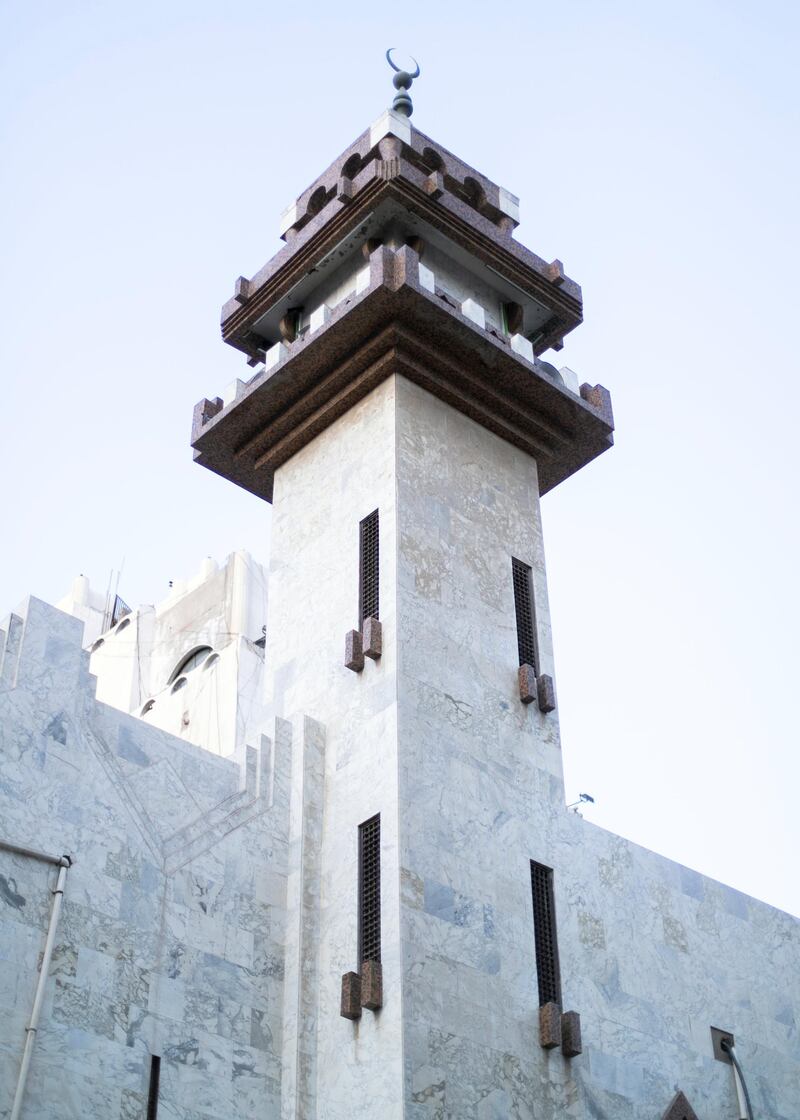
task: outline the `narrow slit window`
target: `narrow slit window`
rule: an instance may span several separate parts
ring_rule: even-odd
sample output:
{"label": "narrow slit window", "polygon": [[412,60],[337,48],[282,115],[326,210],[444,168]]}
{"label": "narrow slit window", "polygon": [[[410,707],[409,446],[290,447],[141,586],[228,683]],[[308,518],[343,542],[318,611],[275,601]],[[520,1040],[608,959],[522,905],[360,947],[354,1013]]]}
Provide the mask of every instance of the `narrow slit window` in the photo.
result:
{"label": "narrow slit window", "polygon": [[379,620],[379,511],[376,509],[360,522],[359,560],[359,629],[363,624],[365,619],[371,617]]}
{"label": "narrow slit window", "polygon": [[561,1007],[561,985],[558,953],[552,869],[531,860],[531,874],[536,963],[540,1006],[552,1002]]}
{"label": "narrow slit window", "polygon": [[538,676],[538,663],[531,566],[512,557],[513,586],[514,592],[519,661],[520,665],[529,664],[533,669]]}
{"label": "narrow slit window", "polygon": [[367,961],[381,962],[380,865],[380,815],[376,815],[359,826],[358,936],[359,940],[358,952],[359,968]]}
{"label": "narrow slit window", "polygon": [[160,1066],[161,1060],[160,1056],[152,1055],[151,1060],[147,1110],[147,1120],[156,1120],[158,1111],[159,1088],[160,1074]]}

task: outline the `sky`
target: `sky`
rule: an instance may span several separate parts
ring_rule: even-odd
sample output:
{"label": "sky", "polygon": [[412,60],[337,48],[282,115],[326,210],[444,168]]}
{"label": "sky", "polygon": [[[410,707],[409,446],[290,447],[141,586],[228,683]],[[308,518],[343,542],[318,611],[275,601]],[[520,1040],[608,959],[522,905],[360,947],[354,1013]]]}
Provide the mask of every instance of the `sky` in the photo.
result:
{"label": "sky", "polygon": [[250,276],[277,251],[279,214],[389,103],[394,92],[383,52],[392,44],[416,54],[423,72],[413,88],[416,126],[521,198],[519,240],[547,260],[558,257],[583,288],[586,320],[553,358],[612,391],[617,445],[542,500],[567,794],[591,793],[587,819],[782,908],[800,915],[800,799],[797,367],[800,7],[790,2],[613,2],[405,4],[287,5],[172,1],[0,3],[0,464],[3,480],[0,617],[30,593],[55,603],[82,572],[104,593],[113,570],[128,603],[155,602],[210,555],[220,561],[237,547],[268,559],[270,506],[193,464],[189,443],[193,405],[249,373],[241,355],[219,341],[219,310],[240,274]]}

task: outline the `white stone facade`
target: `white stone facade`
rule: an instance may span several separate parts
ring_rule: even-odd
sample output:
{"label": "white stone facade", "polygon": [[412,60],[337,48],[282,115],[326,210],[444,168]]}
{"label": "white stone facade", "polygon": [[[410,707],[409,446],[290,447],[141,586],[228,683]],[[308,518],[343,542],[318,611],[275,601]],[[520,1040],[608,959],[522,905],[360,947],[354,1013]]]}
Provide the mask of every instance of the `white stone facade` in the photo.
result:
{"label": "white stone facade", "polygon": [[[97,678],[96,695],[103,702],[146,719],[148,723],[221,755],[231,756],[242,751],[247,740],[258,733],[264,722],[264,635],[267,611],[267,579],[265,569],[244,550],[231,554],[221,568],[209,557],[192,579],[175,581],[167,598],[154,606],[140,606],[108,628],[109,615],[104,598],[92,591],[85,577],[77,577],[69,594],[56,605],[84,622],[83,645],[91,652],[90,671]],[[180,671],[189,658],[192,662],[190,671]]]}
{"label": "white stone facade", "polygon": [[[0,695],[0,839],[74,857],[22,1116],[27,1120],[144,1117],[151,1055],[161,1055],[160,1115],[175,1120],[384,1120],[660,1120],[680,1087],[701,1119],[738,1116],[731,1067],[713,1059],[710,1026],[734,1031],[758,1118],[793,1120],[800,1114],[798,1045],[800,927],[794,919],[589,824],[565,809],[557,714],[520,703],[511,557],[532,566],[541,672],[554,675],[535,461],[407,380],[392,375],[281,467],[275,477],[263,709],[220,754],[214,740],[201,746],[137,716],[138,705],[163,692],[210,600],[228,601],[215,575],[161,613],[140,612],[130,626],[172,625],[182,635],[153,667],[147,688],[102,701],[103,660],[82,650],[81,623],[34,600],[3,625]],[[0,1117],[8,1116],[46,927],[52,871],[0,849]],[[383,1008],[354,1022],[340,1016],[341,974],[357,969],[358,824],[380,812]],[[553,867],[564,1007],[581,1013],[583,1052],[575,1058],[540,1048],[530,860]],[[381,657],[354,673],[343,664],[345,632],[358,627],[359,521],[379,509]],[[263,623],[255,615],[233,632],[252,642]]]}
{"label": "white stone facade", "polygon": [[[280,1048],[289,755],[288,729],[279,725],[274,740],[258,739],[241,765],[196,747],[96,700],[79,622],[32,598],[3,624],[0,706],[1,841],[71,857],[53,961],[21,1115],[27,1120],[134,1119],[145,1116],[151,1055],[161,1055],[161,1115],[193,1120],[211,1116],[239,1117],[278,1113],[280,1089]],[[44,863],[0,849],[0,1116],[9,1116],[51,902],[54,874]]]}

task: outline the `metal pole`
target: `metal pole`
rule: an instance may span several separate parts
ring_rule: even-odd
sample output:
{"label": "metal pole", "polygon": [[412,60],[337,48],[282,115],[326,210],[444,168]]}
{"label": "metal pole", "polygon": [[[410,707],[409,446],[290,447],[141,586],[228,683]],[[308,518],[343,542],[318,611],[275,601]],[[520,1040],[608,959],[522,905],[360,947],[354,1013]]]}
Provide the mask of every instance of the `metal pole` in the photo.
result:
{"label": "metal pole", "polygon": [[26,848],[0,841],[0,847],[16,854],[23,855],[57,865],[59,869],[56,885],[53,894],[53,900],[46,939],[29,1023],[26,1029],[26,1037],[16,1090],[9,1120],[19,1120],[35,1040],[43,1001],[47,977],[54,947],[67,873],[72,861],[69,856],[54,857]]}
{"label": "metal pole", "polygon": [[11,843],[0,839],[0,849],[8,851],[15,854],[24,856],[53,864],[57,866],[63,865],[66,859],[66,866],[71,866],[72,860],[66,855],[55,856],[40,852],[40,851]]}
{"label": "metal pole", "polygon": [[741,1120],[754,1120],[749,1094],[740,1063],[733,1044],[724,1038],[720,1043],[721,1049],[729,1056],[733,1069],[739,1115]]}

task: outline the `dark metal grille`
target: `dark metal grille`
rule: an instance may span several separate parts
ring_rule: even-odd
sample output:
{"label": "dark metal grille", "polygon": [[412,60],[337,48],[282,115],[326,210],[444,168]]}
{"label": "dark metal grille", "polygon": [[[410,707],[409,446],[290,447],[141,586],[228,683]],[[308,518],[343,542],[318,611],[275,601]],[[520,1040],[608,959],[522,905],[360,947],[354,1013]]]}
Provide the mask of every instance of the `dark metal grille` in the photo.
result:
{"label": "dark metal grille", "polygon": [[120,596],[116,595],[114,601],[109,628],[114,626],[124,617],[132,613],[131,608],[122,600]]}
{"label": "dark metal grille", "polygon": [[360,522],[359,581],[359,629],[367,617],[379,618],[379,511],[375,510]]}
{"label": "dark metal grille", "polygon": [[380,962],[381,956],[380,887],[380,814],[359,825],[359,885],[358,890],[359,912],[359,967],[366,961]]}
{"label": "dark metal grille", "polygon": [[147,1120],[156,1120],[157,1116],[159,1091],[160,1071],[160,1064],[161,1060],[160,1056],[152,1055],[151,1060],[150,1079],[149,1086],[147,1110]]}
{"label": "dark metal grille", "polygon": [[531,570],[530,566],[512,557],[513,582],[515,605],[519,660],[520,665],[529,664],[538,675],[536,635],[533,602]]}
{"label": "dark metal grille", "polygon": [[550,1002],[561,1005],[561,994],[552,869],[531,860],[531,875],[537,972],[540,1006]]}

